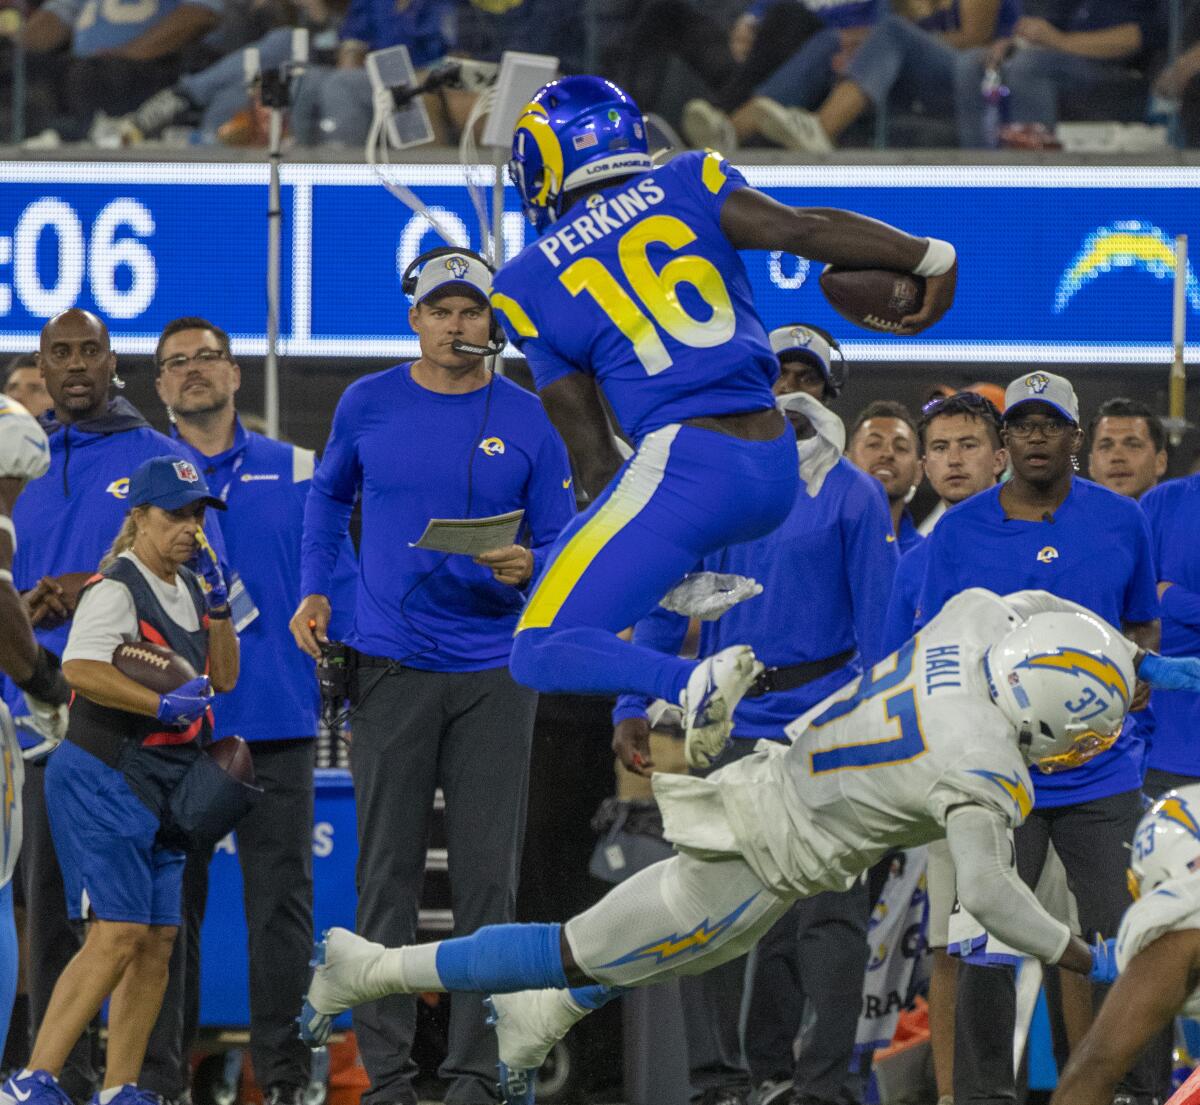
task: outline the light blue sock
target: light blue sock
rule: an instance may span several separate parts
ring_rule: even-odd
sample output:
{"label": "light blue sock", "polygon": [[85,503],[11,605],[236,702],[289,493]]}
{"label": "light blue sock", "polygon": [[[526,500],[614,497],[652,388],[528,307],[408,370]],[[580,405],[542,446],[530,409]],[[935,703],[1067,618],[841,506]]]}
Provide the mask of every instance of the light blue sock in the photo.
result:
{"label": "light blue sock", "polygon": [[471,936],[446,940],[439,945],[436,955],[436,970],[446,990],[460,992],[503,993],[532,989],[566,989],[568,985],[562,962],[559,924],[503,924],[483,927]]}
{"label": "light blue sock", "polygon": [[572,1000],[581,1008],[593,1011],[602,1007],[611,1001],[627,992],[629,988],[610,986],[599,984],[594,984],[586,986],[571,988],[569,992]]}

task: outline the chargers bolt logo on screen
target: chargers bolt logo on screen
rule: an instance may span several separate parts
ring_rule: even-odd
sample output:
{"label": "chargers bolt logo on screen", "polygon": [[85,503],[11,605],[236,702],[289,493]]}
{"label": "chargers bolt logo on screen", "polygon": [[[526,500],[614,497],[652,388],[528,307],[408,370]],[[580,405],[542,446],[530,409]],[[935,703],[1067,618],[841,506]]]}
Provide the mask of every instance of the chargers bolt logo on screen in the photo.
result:
{"label": "chargers bolt logo on screen", "polygon": [[505,451],[505,445],[501,438],[495,437],[489,437],[481,442],[479,447],[486,455],[491,456],[502,455]]}
{"label": "chargers bolt logo on screen", "polygon": [[[1094,230],[1086,237],[1078,254],[1061,276],[1055,296],[1054,311],[1061,314],[1075,295],[1085,285],[1118,269],[1137,269],[1162,280],[1173,278],[1175,267],[1175,249],[1173,241],[1163,229],[1150,223],[1136,220],[1125,220]],[[1186,276],[1186,295],[1194,311],[1200,312],[1200,284],[1189,261]]]}
{"label": "chargers bolt logo on screen", "polygon": [[458,256],[451,256],[445,260],[445,266],[457,280],[465,277],[469,269],[469,263],[465,258]]}

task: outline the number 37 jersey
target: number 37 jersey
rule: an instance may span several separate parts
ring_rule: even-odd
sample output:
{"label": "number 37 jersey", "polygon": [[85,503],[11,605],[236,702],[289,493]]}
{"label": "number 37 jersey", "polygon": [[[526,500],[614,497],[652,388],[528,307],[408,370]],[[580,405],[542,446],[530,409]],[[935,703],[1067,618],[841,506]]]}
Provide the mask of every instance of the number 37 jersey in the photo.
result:
{"label": "number 37 jersey", "polygon": [[659,427],[688,418],[744,412],[773,406],[771,385],[778,374],[777,361],[753,305],[748,275],[737,251],[721,231],[720,214],[725,199],[747,181],[717,153],[680,154],[664,166],[592,194],[496,273],[492,303],[510,338],[527,359],[539,389],[574,371],[594,375],[625,432],[636,441]]}

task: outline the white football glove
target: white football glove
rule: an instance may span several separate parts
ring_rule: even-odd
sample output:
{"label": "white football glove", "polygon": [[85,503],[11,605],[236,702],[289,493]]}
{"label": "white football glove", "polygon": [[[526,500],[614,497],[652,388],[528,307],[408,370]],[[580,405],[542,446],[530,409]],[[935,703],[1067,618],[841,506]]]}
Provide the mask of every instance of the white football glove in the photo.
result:
{"label": "white football glove", "polygon": [[660,606],[675,613],[705,621],[716,620],[739,603],[762,593],[764,587],[753,579],[735,574],[717,573],[705,571],[689,574],[660,600]]}
{"label": "white football glove", "polygon": [[50,463],[50,452],[46,434],[33,416],[18,401],[0,394],[0,477],[30,480],[40,478],[48,470]]}
{"label": "white football glove", "polygon": [[39,744],[23,750],[22,758],[28,761],[35,760],[52,751],[66,738],[69,715],[68,707],[64,705],[55,706],[33,697],[26,693],[24,699],[30,712],[28,717],[22,719],[23,725],[34,732],[42,738]]}

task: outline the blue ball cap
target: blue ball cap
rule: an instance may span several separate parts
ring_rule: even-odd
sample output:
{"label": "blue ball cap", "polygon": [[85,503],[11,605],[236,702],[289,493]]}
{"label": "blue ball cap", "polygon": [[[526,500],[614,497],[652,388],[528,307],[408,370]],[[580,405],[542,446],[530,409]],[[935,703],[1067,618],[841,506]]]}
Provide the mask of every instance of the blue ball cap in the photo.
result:
{"label": "blue ball cap", "polygon": [[227,509],[225,503],[213,495],[199,470],[193,462],[176,456],[161,456],[143,462],[135,471],[130,479],[128,502],[130,507],[150,505],[169,511],[200,501],[219,510]]}

